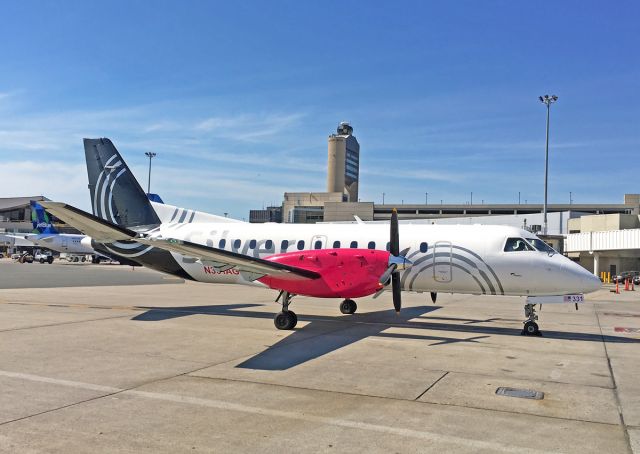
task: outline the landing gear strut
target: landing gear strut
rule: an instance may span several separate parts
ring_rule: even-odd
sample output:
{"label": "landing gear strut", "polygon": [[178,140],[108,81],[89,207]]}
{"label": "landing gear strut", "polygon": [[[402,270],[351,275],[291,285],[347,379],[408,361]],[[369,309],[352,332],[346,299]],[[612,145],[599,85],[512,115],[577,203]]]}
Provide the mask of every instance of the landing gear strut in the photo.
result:
{"label": "landing gear strut", "polygon": [[353,300],[349,299],[345,299],[340,305],[340,310],[342,314],[352,314],[356,312],[357,308],[357,304]]}
{"label": "landing gear strut", "polygon": [[531,304],[527,303],[525,306],[525,317],[528,317],[524,322],[524,327],[522,331],[521,335],[536,336],[541,336],[538,325],[535,321],[539,319],[535,312],[535,304]]}
{"label": "landing gear strut", "polygon": [[275,315],[274,319],[274,323],[277,329],[282,330],[292,330],[296,326],[297,322],[297,316],[294,312],[289,310],[288,307],[294,295],[290,293],[282,290],[276,300],[277,303],[282,298],[282,311]]}

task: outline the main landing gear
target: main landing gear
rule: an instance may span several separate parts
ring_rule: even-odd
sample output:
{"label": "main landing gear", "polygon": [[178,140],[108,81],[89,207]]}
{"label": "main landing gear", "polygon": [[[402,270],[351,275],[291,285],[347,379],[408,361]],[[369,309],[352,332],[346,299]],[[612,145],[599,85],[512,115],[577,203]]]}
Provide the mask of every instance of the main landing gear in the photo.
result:
{"label": "main landing gear", "polygon": [[353,314],[356,312],[357,308],[357,304],[353,300],[349,299],[345,299],[340,305],[339,307],[342,314]]}
{"label": "main landing gear", "polygon": [[528,317],[524,322],[524,327],[520,335],[535,336],[540,336],[542,335],[536,322],[537,319],[538,321],[538,317],[535,313],[535,304],[531,304],[527,303],[524,308],[525,310],[525,317]]}
{"label": "main landing gear", "polygon": [[297,316],[294,312],[289,310],[288,307],[294,295],[290,293],[282,290],[276,300],[277,303],[282,298],[282,311],[275,315],[274,320],[275,327],[280,330],[292,330],[296,326],[297,322]]}

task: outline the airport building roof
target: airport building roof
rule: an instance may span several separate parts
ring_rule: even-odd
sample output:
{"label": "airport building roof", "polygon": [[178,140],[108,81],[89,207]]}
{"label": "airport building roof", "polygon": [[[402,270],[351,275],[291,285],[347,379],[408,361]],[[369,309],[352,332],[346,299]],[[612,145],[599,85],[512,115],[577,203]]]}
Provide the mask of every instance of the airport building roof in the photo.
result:
{"label": "airport building roof", "polygon": [[0,198],[0,210],[9,210],[17,208],[22,208],[30,205],[30,200],[39,201],[46,201],[50,199],[40,195],[39,196],[15,197]]}

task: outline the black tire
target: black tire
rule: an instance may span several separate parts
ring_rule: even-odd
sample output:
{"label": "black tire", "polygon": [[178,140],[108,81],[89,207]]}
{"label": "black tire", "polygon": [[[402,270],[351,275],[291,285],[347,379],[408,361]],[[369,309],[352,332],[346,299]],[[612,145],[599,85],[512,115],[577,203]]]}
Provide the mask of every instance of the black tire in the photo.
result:
{"label": "black tire", "polygon": [[80,261],[84,263],[86,261],[86,257],[82,257],[81,259],[82,260]]}
{"label": "black tire", "polygon": [[42,258],[40,258],[39,261],[42,265],[43,264],[45,263],[45,260]]}
{"label": "black tire", "polygon": [[340,304],[340,309],[341,313],[346,314],[351,314],[355,313],[357,309],[357,305],[354,300],[346,299]]}
{"label": "black tire", "polygon": [[274,318],[274,324],[278,330],[292,330],[296,326],[297,322],[297,317],[295,313],[291,311],[284,312],[279,312]]}
{"label": "black tire", "polygon": [[79,258],[77,257],[73,257],[73,262],[77,263],[79,260]]}
{"label": "black tire", "polygon": [[53,256],[49,256],[47,260],[48,263],[51,264],[52,264],[54,260]]}
{"label": "black tire", "polygon": [[537,324],[533,321],[527,321],[524,325],[523,333],[526,335],[531,336],[539,336],[540,334],[539,328]]}

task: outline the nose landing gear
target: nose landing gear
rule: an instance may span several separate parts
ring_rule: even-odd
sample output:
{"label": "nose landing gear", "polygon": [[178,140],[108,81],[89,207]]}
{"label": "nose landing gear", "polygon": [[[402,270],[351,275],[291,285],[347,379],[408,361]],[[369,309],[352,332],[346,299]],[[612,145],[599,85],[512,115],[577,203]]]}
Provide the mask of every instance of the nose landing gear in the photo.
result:
{"label": "nose landing gear", "polygon": [[274,323],[277,329],[282,330],[291,330],[296,327],[297,321],[297,316],[294,312],[289,310],[288,307],[294,295],[290,293],[282,290],[276,300],[277,303],[282,298],[282,311],[275,315],[274,319]]}
{"label": "nose landing gear", "polygon": [[524,322],[524,327],[520,335],[535,336],[540,336],[542,335],[536,322],[539,319],[535,312],[535,304],[526,303],[524,307],[526,320]]}

